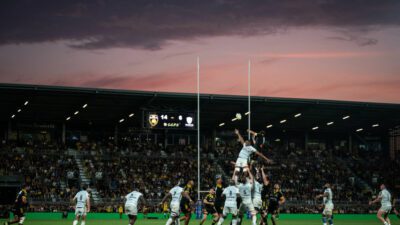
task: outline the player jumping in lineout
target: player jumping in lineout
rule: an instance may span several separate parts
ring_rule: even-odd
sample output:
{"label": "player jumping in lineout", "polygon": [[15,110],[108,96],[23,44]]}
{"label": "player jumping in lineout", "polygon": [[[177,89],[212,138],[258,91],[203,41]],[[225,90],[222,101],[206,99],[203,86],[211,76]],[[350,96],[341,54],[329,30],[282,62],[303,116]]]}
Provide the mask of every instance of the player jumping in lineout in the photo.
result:
{"label": "player jumping in lineout", "polygon": [[239,172],[240,172],[242,168],[244,173],[245,172],[249,170],[249,164],[248,162],[250,157],[253,153],[262,158],[268,163],[272,163],[272,160],[269,159],[260,152],[255,149],[251,144],[251,141],[247,140],[245,141],[238,130],[236,128],[235,130],[235,134],[237,135],[240,142],[243,146],[240,152],[236,162],[235,164],[234,177],[238,171]]}

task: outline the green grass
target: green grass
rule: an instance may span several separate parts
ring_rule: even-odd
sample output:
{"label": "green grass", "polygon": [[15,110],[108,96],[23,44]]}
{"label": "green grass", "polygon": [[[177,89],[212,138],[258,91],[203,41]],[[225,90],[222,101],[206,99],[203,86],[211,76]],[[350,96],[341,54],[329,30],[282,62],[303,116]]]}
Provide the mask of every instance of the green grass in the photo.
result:
{"label": "green grass", "polygon": [[[372,219],[368,220],[340,219],[336,219],[333,224],[342,225],[380,225],[381,223],[376,219]],[[24,224],[27,225],[72,225],[72,219],[64,220],[31,220],[30,221],[28,217]],[[300,219],[296,220],[290,219],[285,220],[281,218],[278,222],[278,225],[322,225],[321,220],[314,220]],[[112,219],[106,220],[94,219],[90,220],[90,219],[85,223],[88,225],[128,225],[128,219]],[[149,219],[140,219],[134,224],[139,225],[165,225],[166,220],[162,219],[151,220]],[[400,225],[400,220],[396,218],[392,218],[392,225]],[[199,220],[191,220],[190,225],[199,225]],[[242,225],[250,225],[251,221],[246,219]],[[204,225],[211,225],[211,221],[209,219]],[[227,220],[222,224],[227,225],[230,223],[230,220]]]}

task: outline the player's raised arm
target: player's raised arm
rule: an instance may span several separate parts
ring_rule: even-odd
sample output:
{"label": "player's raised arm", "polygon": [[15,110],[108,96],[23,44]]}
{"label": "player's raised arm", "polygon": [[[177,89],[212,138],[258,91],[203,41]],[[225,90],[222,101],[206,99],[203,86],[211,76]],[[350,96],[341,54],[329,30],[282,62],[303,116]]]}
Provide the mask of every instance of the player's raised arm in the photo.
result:
{"label": "player's raised arm", "polygon": [[258,133],[253,131],[249,129],[247,129],[247,131],[252,137],[253,143],[256,143],[256,139],[255,139],[258,134]]}
{"label": "player's raised arm", "polygon": [[237,186],[239,184],[238,181],[238,177],[234,171],[232,178],[231,179],[235,182],[233,183]]}
{"label": "player's raised arm", "polygon": [[244,144],[245,142],[238,129],[234,129],[236,130],[234,131],[236,135],[237,135],[239,140],[241,144]]}
{"label": "player's raised arm", "polygon": [[255,151],[255,154],[262,158],[268,163],[272,163],[273,161],[272,160],[268,158],[260,152],[259,151]]}
{"label": "player's raised arm", "polygon": [[247,172],[249,176],[250,180],[250,184],[253,184],[254,182],[254,177],[252,173],[251,174],[251,170],[248,170]]}
{"label": "player's raised arm", "polygon": [[262,167],[261,170],[262,177],[264,185],[267,186],[268,186],[270,182],[268,177],[266,175],[264,171],[264,167]]}

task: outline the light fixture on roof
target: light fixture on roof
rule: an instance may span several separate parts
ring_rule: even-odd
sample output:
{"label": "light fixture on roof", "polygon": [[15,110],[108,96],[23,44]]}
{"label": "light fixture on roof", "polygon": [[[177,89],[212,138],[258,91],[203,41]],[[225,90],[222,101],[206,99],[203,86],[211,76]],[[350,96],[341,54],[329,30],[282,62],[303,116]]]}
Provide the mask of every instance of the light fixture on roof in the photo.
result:
{"label": "light fixture on roof", "polygon": [[313,127],[312,130],[316,130],[320,128],[317,126],[315,127]]}
{"label": "light fixture on roof", "polygon": [[379,124],[373,124],[372,127],[379,127]]}
{"label": "light fixture on roof", "polygon": [[299,117],[303,114],[299,113],[293,116],[296,118]]}
{"label": "light fixture on roof", "polygon": [[66,119],[67,121],[71,119],[71,117],[67,117]]}
{"label": "light fixture on roof", "polygon": [[283,120],[281,120],[280,123],[282,124],[288,121],[285,119]]}
{"label": "light fixture on roof", "polygon": [[11,118],[15,118],[15,114],[14,113],[11,117]]}
{"label": "light fixture on roof", "polygon": [[134,116],[134,113],[130,113],[132,114],[129,114],[129,118],[130,117]]}
{"label": "light fixture on roof", "polygon": [[238,118],[234,118],[230,121],[234,121],[238,120]]}
{"label": "light fixture on roof", "polygon": [[348,115],[346,116],[345,116],[341,119],[345,120],[351,117]]}
{"label": "light fixture on roof", "polygon": [[272,126],[274,125],[270,124],[265,127],[269,128],[274,127]]}
{"label": "light fixture on roof", "polygon": [[363,128],[360,128],[356,130],[356,132],[360,132],[363,131]]}
{"label": "light fixture on roof", "polygon": [[225,123],[220,123],[219,126],[221,127],[225,125]]}
{"label": "light fixture on roof", "polygon": [[282,141],[278,138],[274,140],[277,142],[279,142]]}
{"label": "light fixture on roof", "polygon": [[77,111],[73,113],[75,114],[73,115],[77,115],[79,112],[79,111]]}
{"label": "light fixture on roof", "polygon": [[85,104],[81,107],[84,108],[85,108],[89,105],[87,104]]}
{"label": "light fixture on roof", "polygon": [[18,113],[22,111],[23,110],[19,109],[17,111]]}
{"label": "light fixture on roof", "polygon": [[25,101],[24,106],[28,105],[29,101]]}
{"label": "light fixture on roof", "polygon": [[120,119],[119,122],[120,123],[124,122],[126,120],[124,119]]}
{"label": "light fixture on roof", "polygon": [[245,115],[249,115],[251,113],[249,111],[245,113]]}
{"label": "light fixture on roof", "polygon": [[332,121],[330,122],[329,123],[328,121],[327,126],[329,126],[333,124],[335,123]]}

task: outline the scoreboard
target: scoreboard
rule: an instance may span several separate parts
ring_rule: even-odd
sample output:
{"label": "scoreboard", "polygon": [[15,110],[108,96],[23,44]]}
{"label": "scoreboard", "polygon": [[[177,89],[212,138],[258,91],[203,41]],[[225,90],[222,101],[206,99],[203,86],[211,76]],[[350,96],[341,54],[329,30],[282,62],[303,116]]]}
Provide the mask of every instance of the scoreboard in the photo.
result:
{"label": "scoreboard", "polygon": [[154,129],[196,129],[197,125],[196,124],[196,118],[194,112],[164,112],[144,111],[144,127]]}

